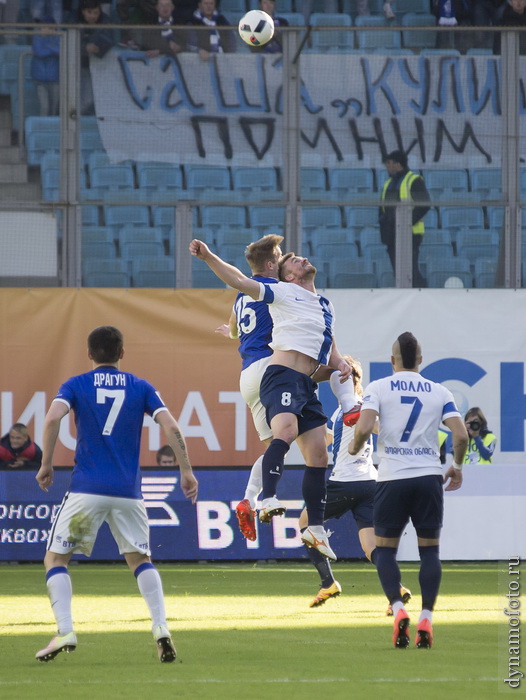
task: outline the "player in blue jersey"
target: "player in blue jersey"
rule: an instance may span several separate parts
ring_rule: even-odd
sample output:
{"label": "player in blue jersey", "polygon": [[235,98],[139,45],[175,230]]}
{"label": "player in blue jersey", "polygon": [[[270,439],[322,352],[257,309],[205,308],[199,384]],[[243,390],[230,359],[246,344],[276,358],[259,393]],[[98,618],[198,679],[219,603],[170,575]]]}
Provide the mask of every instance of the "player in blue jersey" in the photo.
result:
{"label": "player in blue jersey", "polygon": [[255,299],[269,305],[273,323],[272,356],[261,383],[260,395],[272,433],[273,438],[263,457],[263,491],[259,518],[261,522],[269,522],[273,516],[284,514],[285,508],[276,497],[277,486],[281,477],[285,456],[292,442],[296,439],[306,463],[302,490],[308,513],[308,526],[302,536],[303,541],[332,559],[337,558],[329,545],[328,536],[323,526],[325,497],[325,471],[328,461],[325,441],[326,419],[316,393],[317,386],[312,378],[319,366],[326,366],[339,371],[342,383],[350,377],[351,369],[337,349],[333,336],[334,310],[329,300],[316,293],[314,281],[316,268],[305,258],[289,253],[281,258],[279,264],[279,282],[275,284],[262,283],[247,277],[240,271],[211,252],[203,241],[193,240],[190,244],[190,253],[204,260],[225,283]]}
{"label": "player in blue jersey", "polygon": [[[445,490],[457,490],[462,484],[462,465],[468,442],[466,430],[451,393],[442,385],[429,381],[419,374],[422,357],[420,345],[412,333],[407,332],[400,335],[393,345],[391,360],[394,372],[392,376],[374,381],[365,389],[361,414],[355,428],[354,441],[349,450],[352,455],[358,454],[369,438],[379,416],[378,454],[381,458],[378,469],[378,481],[374,499],[374,525],[376,541],[376,565],[382,587],[393,608],[394,620],[393,643],[399,649],[409,645],[409,617],[404,607],[399,588],[400,572],[396,559],[400,538],[410,519],[416,531],[421,562],[419,579],[422,597],[422,611],[418,623],[415,643],[418,648],[430,648],[433,642],[432,613],[441,582],[441,565],[439,557],[439,540],[443,517],[443,483],[449,482]],[[442,421],[452,433],[454,461],[443,477],[438,442],[438,430]]]}
{"label": "player in blue jersey", "polygon": [[47,492],[53,482],[53,454],[62,420],[70,410],[74,411],[77,436],[75,460],[70,487],[63,500],[49,535],[44,562],[48,592],[59,631],[47,647],[36,653],[36,660],[49,661],[62,651],[73,651],[77,644],[71,613],[72,586],[67,566],[73,553],[79,552],[90,556],[99,527],[106,521],[119,548],[136,579],[140,591],[151,613],[153,634],[161,663],[173,662],[177,656],[167,624],[161,579],[150,558],[148,519],[142,498],[139,460],[141,433],[145,414],[150,415],[162,428],[178,460],[183,493],[195,503],[197,497],[198,485],[191,468],[184,439],[177,423],[152,385],[146,381],[119,369],[119,363],[124,354],[122,333],[113,326],[100,326],[88,335],[88,356],[94,365],[92,371],[69,379],[60,388],[47,413],[44,424],[42,465],[35,478],[42,489]]}
{"label": "player in blue jersey", "polygon": [[[215,330],[233,339],[239,339],[239,351],[242,361],[242,369],[240,377],[240,392],[251,412],[255,428],[261,441],[268,447],[271,441],[272,435],[260,397],[260,384],[273,352],[271,346],[273,325],[268,305],[239,292],[236,298],[229,323],[219,327]],[[275,234],[269,234],[249,244],[246,249],[245,256],[252,272],[252,279],[269,284],[278,283],[278,265],[282,252],[280,247],[283,237]],[[252,466],[244,497],[236,507],[236,514],[242,534],[251,541],[256,540],[256,505],[257,497],[262,489],[262,454]]]}
{"label": "player in blue jersey", "polygon": [[[373,525],[373,500],[376,483],[377,473],[372,460],[373,449],[372,436],[364,445],[361,451],[355,456],[350,455],[348,449],[354,438],[354,426],[349,426],[344,423],[344,412],[340,404],[331,417],[333,454],[333,468],[327,484],[327,500],[324,519],[339,518],[350,511],[357,525],[360,544],[367,558],[374,564],[376,560],[375,541]],[[321,586],[317,594],[310,603],[310,607],[318,607],[330,598],[340,595],[342,589],[340,584],[334,577],[329,560],[313,548],[307,548],[307,554],[320,575]],[[353,395],[351,399],[353,405],[360,406],[363,394],[362,379],[363,374],[360,362],[348,355],[343,355],[351,367]],[[342,385],[338,381],[337,373],[333,372],[330,378],[331,388],[340,401]],[[411,591],[400,584],[403,603],[407,603],[411,597]],[[306,512],[304,509],[299,518],[300,531],[307,526]],[[387,614],[392,615],[392,609],[390,605]],[[345,386],[352,384],[348,382]]]}

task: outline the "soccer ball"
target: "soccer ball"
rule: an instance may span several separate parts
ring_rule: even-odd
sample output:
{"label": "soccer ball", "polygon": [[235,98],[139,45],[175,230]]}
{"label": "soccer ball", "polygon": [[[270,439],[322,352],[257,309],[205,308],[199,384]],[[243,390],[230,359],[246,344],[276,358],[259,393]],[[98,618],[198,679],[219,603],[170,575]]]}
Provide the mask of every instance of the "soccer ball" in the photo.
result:
{"label": "soccer ball", "polygon": [[274,22],[270,15],[263,11],[259,10],[251,10],[245,14],[239,22],[238,29],[240,35],[243,41],[251,46],[261,46],[267,43],[272,39],[274,32]]}

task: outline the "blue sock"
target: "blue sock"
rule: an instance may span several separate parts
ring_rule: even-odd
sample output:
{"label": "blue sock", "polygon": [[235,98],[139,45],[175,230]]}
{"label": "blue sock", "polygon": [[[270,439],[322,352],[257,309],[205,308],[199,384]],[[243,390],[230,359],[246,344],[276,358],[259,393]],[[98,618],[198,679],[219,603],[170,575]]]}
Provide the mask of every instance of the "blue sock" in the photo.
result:
{"label": "blue sock", "polygon": [[273,439],[263,456],[262,467],[262,474],[263,488],[261,496],[261,500],[275,496],[277,490],[277,486],[282,475],[285,456],[289,449],[289,444],[280,439]]}
{"label": "blue sock", "polygon": [[326,490],[326,469],[319,467],[312,467],[306,466],[302,486],[302,493],[306,506],[309,526],[323,525],[325,512]]}
{"label": "blue sock", "polygon": [[400,590],[400,570],[396,558],[397,549],[392,547],[377,546],[375,550],[375,562],[381,584],[385,594],[391,605],[395,602],[401,601]]}
{"label": "blue sock", "polygon": [[441,581],[442,570],[441,563],[439,556],[439,545],[432,546],[419,546],[419,551],[421,562],[419,577],[422,599],[422,608],[432,611],[437,597]]}
{"label": "blue sock", "polygon": [[[331,586],[335,581],[330,564],[330,561],[316,549],[311,547],[305,547],[308,557],[319,573],[322,587],[327,588]],[[305,528],[301,531],[303,532]]]}
{"label": "blue sock", "polygon": [[377,549],[376,547],[371,551],[370,556],[370,560],[373,565],[377,566]]}

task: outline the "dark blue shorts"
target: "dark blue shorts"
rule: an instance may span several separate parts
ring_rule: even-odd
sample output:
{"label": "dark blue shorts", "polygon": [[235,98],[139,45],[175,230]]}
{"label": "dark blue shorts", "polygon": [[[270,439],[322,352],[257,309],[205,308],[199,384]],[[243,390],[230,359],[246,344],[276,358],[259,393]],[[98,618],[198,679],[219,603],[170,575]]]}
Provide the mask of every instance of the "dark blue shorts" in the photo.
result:
{"label": "dark blue shorts", "polygon": [[412,478],[380,482],[377,483],[374,499],[374,518],[375,536],[393,538],[400,537],[407,523],[411,520],[419,537],[435,539],[439,537],[443,519],[443,481],[440,475],[432,475]]}
{"label": "dark blue shorts", "polygon": [[265,370],[260,387],[260,399],[266,411],[266,417],[269,424],[274,416],[283,413],[292,413],[296,415],[298,420],[298,434],[300,435],[316,427],[326,424],[327,420],[320,402],[316,394],[317,384],[308,376],[295,370],[279,365],[271,365]]}
{"label": "dark blue shorts", "polygon": [[329,480],[327,483],[327,498],[325,512],[325,520],[333,518],[339,518],[349,511],[351,511],[356,522],[358,530],[364,528],[373,526],[373,501],[376,484],[375,480],[347,482],[342,482]]}

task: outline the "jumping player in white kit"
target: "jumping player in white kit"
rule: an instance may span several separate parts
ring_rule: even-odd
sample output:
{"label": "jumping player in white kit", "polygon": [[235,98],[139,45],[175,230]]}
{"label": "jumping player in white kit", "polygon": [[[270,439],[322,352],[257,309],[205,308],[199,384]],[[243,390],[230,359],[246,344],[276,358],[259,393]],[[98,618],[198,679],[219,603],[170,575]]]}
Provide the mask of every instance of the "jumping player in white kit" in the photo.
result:
{"label": "jumping player in white kit", "polygon": [[93,330],[88,337],[88,356],[92,361],[94,370],[69,379],[61,386],[46,416],[44,424],[42,465],[36,477],[41,488],[47,492],[53,482],[53,456],[61,421],[71,409],[74,413],[77,432],[77,443],[70,487],[63,500],[49,536],[44,562],[48,592],[59,632],[46,647],[36,653],[36,660],[49,661],[62,651],[71,652],[78,646],[71,615],[72,586],[67,566],[73,553],[90,555],[100,526],[106,521],[119,548],[132,572],[152,617],[152,630],[160,661],[164,663],[175,661],[176,653],[167,624],[161,578],[150,557],[148,518],[142,497],[139,461],[140,444],[144,415],[148,414],[161,426],[179,464],[182,492],[195,503],[197,497],[198,485],[191,468],[184,439],[177,423],[152,385],[134,375],[120,370],[119,363],[124,354],[122,333],[114,326],[102,326]]}
{"label": "jumping player in white kit", "polygon": [[[365,389],[361,414],[355,428],[354,444],[349,447],[350,454],[358,454],[370,436],[376,421],[380,419],[378,446],[380,460],[374,502],[374,525],[376,540],[376,565],[382,587],[393,608],[394,620],[393,643],[396,648],[406,648],[409,644],[409,618],[401,598],[399,585],[400,573],[396,558],[400,538],[410,519],[416,531],[421,562],[419,578],[422,597],[422,611],[418,622],[415,643],[418,648],[430,648],[433,642],[432,613],[441,582],[441,563],[439,557],[439,540],[443,517],[443,483],[449,482],[445,490],[457,490],[462,484],[462,465],[467,446],[467,432],[450,391],[441,385],[428,380],[419,373],[422,357],[420,345],[412,333],[407,332],[400,335],[393,345],[391,359],[394,375],[371,382]],[[442,422],[452,433],[454,461],[443,477],[438,442],[438,429]]]}
{"label": "jumping player in white kit", "polygon": [[333,559],[337,558],[328,543],[328,537],[323,526],[325,494],[325,471],[328,461],[325,439],[326,418],[315,392],[317,384],[311,379],[318,367],[324,365],[338,370],[342,383],[350,377],[350,368],[338,351],[333,341],[333,327],[334,313],[331,303],[316,292],[314,284],[316,269],[307,259],[289,253],[280,259],[279,268],[280,283],[264,284],[249,278],[211,252],[203,241],[195,240],[190,243],[190,253],[204,260],[224,282],[256,300],[269,304],[273,323],[272,357],[261,382],[260,395],[272,432],[273,438],[263,457],[263,492],[259,520],[268,523],[272,517],[283,514],[286,510],[276,497],[276,489],[282,473],[285,456],[292,442],[296,439],[306,462],[303,484],[303,494],[308,514],[308,526],[302,536],[303,541]]}

